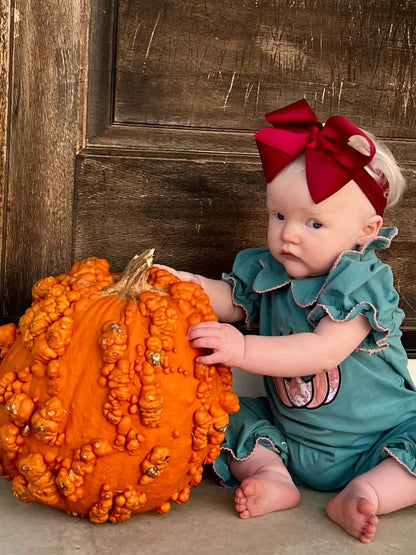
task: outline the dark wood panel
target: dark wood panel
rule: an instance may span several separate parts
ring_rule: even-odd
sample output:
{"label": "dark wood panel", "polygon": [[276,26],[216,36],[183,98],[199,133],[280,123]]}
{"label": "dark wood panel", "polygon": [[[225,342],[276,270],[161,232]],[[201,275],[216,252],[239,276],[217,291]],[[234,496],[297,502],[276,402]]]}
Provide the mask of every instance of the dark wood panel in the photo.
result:
{"label": "dark wood panel", "polygon": [[86,135],[89,140],[103,133],[112,122],[113,114],[113,79],[115,27],[115,12],[117,3],[112,0],[90,0],[90,13],[89,52],[87,67],[88,71],[88,111],[86,121]]}
{"label": "dark wood panel", "polygon": [[222,271],[230,269],[233,258],[239,250],[248,246],[265,244],[265,232],[267,221],[264,190],[261,172],[258,166],[237,164],[225,165],[221,162],[207,162],[183,160],[150,160],[133,158],[95,157],[80,156],[78,160],[76,192],[74,210],[74,260],[93,255],[108,258],[114,271],[120,271],[133,255],[149,247],[156,247],[156,258],[158,262],[220,278]]}
{"label": "dark wood panel", "polygon": [[263,114],[305,96],[322,120],[338,112],[352,119],[357,125],[372,128],[378,136],[413,137],[416,120],[416,104],[414,90],[416,63],[414,48],[416,37],[416,1],[394,2],[387,0],[328,0],[324,2],[296,0],[186,0],[179,2],[172,0],[137,1],[119,0],[115,108],[115,121],[225,129],[257,129],[263,125]]}
{"label": "dark wood panel", "polygon": [[412,165],[409,169],[404,172],[407,182],[403,197],[398,205],[386,211],[384,218],[384,225],[395,225],[399,230],[399,235],[395,239],[393,243],[400,242],[408,243],[409,256],[414,256],[416,252],[416,173],[414,169],[416,166]]}
{"label": "dark wood panel", "polygon": [[[388,250],[379,252],[380,258],[392,267],[396,288],[400,296],[400,306],[406,313],[405,326],[416,329],[416,245],[416,177],[415,164],[409,164],[405,173],[407,180],[407,186],[400,204],[386,212],[384,220],[385,225],[393,225],[397,226],[399,233]],[[400,156],[400,150],[394,150],[396,156]],[[416,345],[414,334],[413,339],[413,349]]]}
{"label": "dark wood panel", "polygon": [[378,254],[381,260],[389,264],[393,271],[395,287],[400,296],[400,307],[404,310],[406,317],[404,322],[405,326],[416,328],[416,269],[414,261],[415,257],[415,253],[414,242],[399,241],[400,234],[394,241],[388,251],[380,251]]}
{"label": "dark wood panel", "polygon": [[[90,256],[107,257],[114,271],[120,271],[133,255],[149,247],[156,247],[156,261],[213,277],[220,277],[221,273],[230,269],[236,253],[241,249],[252,246],[264,246],[266,242],[267,216],[265,208],[265,192],[263,176],[258,162],[245,162],[239,157],[229,157],[228,161],[211,159],[149,158],[133,156],[97,156],[84,154],[78,157],[74,212],[73,258],[77,260]],[[388,251],[382,252],[382,256],[392,267],[407,316],[406,325],[416,325],[416,268],[414,263],[416,188],[412,181],[401,206],[394,209],[386,218],[386,225],[394,223],[400,225],[400,233]]]}

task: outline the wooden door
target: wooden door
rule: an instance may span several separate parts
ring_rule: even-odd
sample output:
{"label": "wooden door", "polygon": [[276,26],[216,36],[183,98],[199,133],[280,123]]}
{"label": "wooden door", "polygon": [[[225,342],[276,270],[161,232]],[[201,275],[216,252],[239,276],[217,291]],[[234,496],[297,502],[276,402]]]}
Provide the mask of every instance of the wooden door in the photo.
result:
{"label": "wooden door", "polygon": [[405,329],[410,332],[416,326],[415,213],[415,80],[416,0],[396,3],[382,0],[326,1],[242,0],[138,0],[52,1],[47,13],[36,0],[15,0],[13,18],[7,10],[9,0],[0,0],[5,24],[3,38],[8,50],[10,73],[1,77],[5,86],[9,85],[7,123],[3,123],[4,187],[2,254],[3,313],[6,318],[17,317],[29,303],[29,286],[43,275],[65,271],[72,261],[89,256],[107,257],[114,271],[120,271],[132,255],[148,247],[156,247],[156,261],[217,277],[230,268],[234,255],[243,247],[264,245],[266,220],[263,178],[252,134],[265,125],[264,114],[305,96],[322,121],[338,112],[385,139],[405,169],[409,184],[401,205],[386,216],[386,224],[398,224],[401,234],[383,258],[392,265],[403,308],[407,314]]}

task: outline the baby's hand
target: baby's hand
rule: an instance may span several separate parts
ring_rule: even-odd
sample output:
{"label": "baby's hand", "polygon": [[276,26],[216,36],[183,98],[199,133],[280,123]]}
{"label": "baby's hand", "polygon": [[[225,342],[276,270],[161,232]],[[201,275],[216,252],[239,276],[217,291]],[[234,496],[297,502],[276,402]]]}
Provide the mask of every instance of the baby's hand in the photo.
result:
{"label": "baby's hand", "polygon": [[212,364],[221,363],[228,366],[240,366],[243,360],[245,346],[244,335],[233,326],[229,324],[224,324],[214,321],[206,321],[190,327],[187,333],[187,337],[193,348],[211,349],[211,353],[206,355],[199,356],[196,361],[203,364]]}
{"label": "baby's hand", "polygon": [[201,281],[199,276],[195,274],[189,272],[183,271],[179,271],[170,267],[165,265],[155,264],[153,266],[158,268],[167,270],[170,273],[177,277],[182,281],[184,281],[196,283],[201,286]]}

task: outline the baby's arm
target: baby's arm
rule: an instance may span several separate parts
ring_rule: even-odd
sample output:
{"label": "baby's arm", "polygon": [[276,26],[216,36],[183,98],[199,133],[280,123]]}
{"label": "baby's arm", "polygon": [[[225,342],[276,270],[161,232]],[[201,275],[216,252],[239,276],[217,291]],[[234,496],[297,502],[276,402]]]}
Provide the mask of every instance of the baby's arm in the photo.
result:
{"label": "baby's arm", "polygon": [[329,370],[335,367],[351,354],[370,332],[371,326],[365,317],[359,316],[347,322],[335,322],[327,316],[322,319],[313,332],[307,332],[278,337],[266,336],[243,335],[233,326],[216,322],[205,322],[191,327],[188,331],[188,338],[194,348],[202,348],[211,349],[212,353],[198,358],[199,362],[206,364],[222,363],[230,366],[234,366],[251,373],[273,376],[290,377],[314,374]]}
{"label": "baby's arm", "polygon": [[222,280],[216,280],[188,272],[183,271],[179,271],[169,267],[161,265],[156,266],[165,269],[183,281],[188,281],[199,284],[208,296],[212,307],[217,318],[222,322],[237,322],[244,319],[245,315],[244,310],[240,307],[234,305],[232,298],[232,289],[230,285]]}

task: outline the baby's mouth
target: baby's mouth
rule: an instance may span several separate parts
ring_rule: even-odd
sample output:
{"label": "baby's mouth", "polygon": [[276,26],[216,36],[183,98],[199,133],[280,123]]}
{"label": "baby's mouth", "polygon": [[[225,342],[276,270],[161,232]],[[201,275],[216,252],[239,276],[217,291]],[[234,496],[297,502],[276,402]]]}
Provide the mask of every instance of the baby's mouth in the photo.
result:
{"label": "baby's mouth", "polygon": [[299,257],[298,257],[292,253],[288,251],[281,251],[281,255],[285,258],[291,260],[299,260]]}

